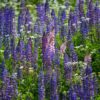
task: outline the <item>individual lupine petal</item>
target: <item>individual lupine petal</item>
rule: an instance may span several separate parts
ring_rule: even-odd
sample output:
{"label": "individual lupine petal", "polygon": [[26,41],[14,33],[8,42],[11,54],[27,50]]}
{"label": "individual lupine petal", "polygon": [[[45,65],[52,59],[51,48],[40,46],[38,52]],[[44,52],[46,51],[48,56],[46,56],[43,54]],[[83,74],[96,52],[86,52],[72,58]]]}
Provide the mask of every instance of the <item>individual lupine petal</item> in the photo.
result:
{"label": "individual lupine petal", "polygon": [[50,90],[51,88],[50,92],[51,96],[50,94],[50,100],[58,100],[57,85],[57,75],[56,71],[53,71],[51,80],[50,85],[51,86]]}
{"label": "individual lupine petal", "polygon": [[40,71],[38,78],[38,96],[39,100],[44,100],[45,98],[45,93],[44,80],[44,75],[43,71]]}

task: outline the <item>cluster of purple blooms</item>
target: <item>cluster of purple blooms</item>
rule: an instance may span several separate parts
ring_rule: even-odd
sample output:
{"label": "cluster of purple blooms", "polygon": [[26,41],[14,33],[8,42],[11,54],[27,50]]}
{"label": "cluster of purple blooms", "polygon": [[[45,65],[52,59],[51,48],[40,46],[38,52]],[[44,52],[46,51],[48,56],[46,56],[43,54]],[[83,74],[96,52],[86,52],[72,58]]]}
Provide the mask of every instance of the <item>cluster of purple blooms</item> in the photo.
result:
{"label": "cluster of purple blooms", "polygon": [[[21,73],[21,69],[17,67],[19,66],[28,67],[33,67],[33,71],[34,70],[38,69],[37,63],[38,59],[38,55],[39,45],[42,49],[42,58],[43,64],[42,62],[43,67],[38,76],[38,96],[39,100],[45,100],[46,94],[47,89],[44,87],[48,84],[50,87],[50,100],[60,100],[59,94],[59,81],[61,72],[59,72],[60,67],[60,60],[58,47],[57,42],[55,38],[58,33],[60,33],[60,36],[63,42],[65,38],[69,42],[68,47],[68,48],[70,52],[68,54],[64,52],[63,59],[64,72],[64,76],[66,81],[66,85],[69,82],[71,85],[68,91],[68,93],[64,94],[63,99],[64,100],[76,100],[79,98],[81,100],[93,100],[96,92],[97,92],[96,83],[96,79],[92,74],[92,69],[91,65],[87,63],[86,67],[84,70],[84,74],[81,79],[82,83],[80,84],[73,84],[72,80],[73,76],[73,72],[74,70],[73,66],[76,67],[76,65],[71,64],[77,62],[78,62],[78,57],[75,51],[74,47],[74,43],[72,42],[72,38],[77,31],[79,31],[82,35],[83,39],[87,36],[89,32],[92,27],[96,27],[97,34],[97,38],[100,39],[100,9],[98,3],[95,4],[90,0],[87,3],[87,9],[85,13],[84,9],[84,5],[86,6],[84,2],[84,0],[77,0],[76,6],[74,11],[70,10],[68,17],[66,14],[66,10],[68,10],[68,8],[64,9],[59,9],[58,16],[56,16],[56,13],[54,9],[50,10],[49,4],[48,0],[47,2],[43,4],[39,4],[36,6],[37,14],[37,18],[35,23],[33,27],[32,18],[29,10],[25,5],[23,1],[21,4],[21,9],[18,18],[18,25],[16,25],[15,18],[16,20],[15,12],[13,8],[6,5],[5,7],[0,9],[0,49],[4,48],[4,59],[5,61],[11,58],[12,58],[12,65],[14,69],[17,73],[18,78],[22,77]],[[0,100],[12,100],[16,98],[17,96],[17,85],[16,80],[12,75],[11,77],[5,67],[4,63],[3,63],[1,64],[0,65],[0,80],[2,80],[2,88],[0,85]],[[42,36],[42,37],[34,39],[34,44],[30,35],[34,35],[34,33]],[[67,20],[68,21],[68,25],[66,25]]]}
{"label": "cluster of purple blooms", "polygon": [[0,99],[3,100],[9,100],[16,99],[17,95],[18,97],[18,92],[16,79],[16,75],[11,74],[13,75],[11,77],[8,72],[8,71],[5,66],[5,64],[3,61],[0,65],[0,81],[2,81],[2,85],[0,85]]}

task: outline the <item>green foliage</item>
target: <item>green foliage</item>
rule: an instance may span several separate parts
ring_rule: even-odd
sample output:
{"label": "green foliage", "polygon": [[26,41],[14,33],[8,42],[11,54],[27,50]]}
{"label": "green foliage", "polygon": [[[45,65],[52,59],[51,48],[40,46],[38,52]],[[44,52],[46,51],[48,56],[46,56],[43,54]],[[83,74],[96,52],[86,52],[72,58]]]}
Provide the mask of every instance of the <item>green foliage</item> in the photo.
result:
{"label": "green foliage", "polygon": [[24,70],[23,74],[23,78],[19,80],[18,81],[18,92],[19,90],[18,99],[16,100],[28,100],[26,99],[33,100],[38,100],[38,96],[35,94],[38,94],[38,85],[37,87],[38,83],[37,84],[38,80],[37,79],[38,77],[36,72],[32,70],[29,74],[26,75],[26,71]]}

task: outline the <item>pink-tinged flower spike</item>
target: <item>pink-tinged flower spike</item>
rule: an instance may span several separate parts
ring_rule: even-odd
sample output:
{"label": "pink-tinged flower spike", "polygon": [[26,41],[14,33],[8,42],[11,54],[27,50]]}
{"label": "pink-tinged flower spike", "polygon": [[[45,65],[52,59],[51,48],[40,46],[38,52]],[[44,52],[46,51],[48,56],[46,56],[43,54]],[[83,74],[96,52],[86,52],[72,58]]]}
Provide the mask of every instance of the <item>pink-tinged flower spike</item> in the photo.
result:
{"label": "pink-tinged flower spike", "polygon": [[42,46],[43,60],[44,64],[49,65],[50,65],[50,64],[54,58],[55,50],[55,34],[54,30],[55,29],[51,30],[51,32],[47,34],[44,33],[42,40]]}
{"label": "pink-tinged flower spike", "polygon": [[60,47],[60,54],[64,55],[62,54],[64,54],[67,47],[67,41],[66,41],[63,43],[62,44]]}
{"label": "pink-tinged flower spike", "polygon": [[88,55],[85,55],[84,60],[85,64],[86,62],[87,64],[92,62],[92,59],[91,54],[87,54]]}
{"label": "pink-tinged flower spike", "polygon": [[51,78],[52,71],[52,67],[51,67],[53,59],[54,61],[55,51],[55,37],[54,28],[53,31],[52,29],[50,33],[44,33],[42,39],[42,47],[43,61],[43,65],[45,72],[46,70],[45,79],[45,83],[49,83]]}
{"label": "pink-tinged flower spike", "polygon": [[53,60],[55,52],[55,29],[51,30],[51,32],[49,34],[48,38],[48,42],[49,44],[48,45],[49,49],[50,59]]}

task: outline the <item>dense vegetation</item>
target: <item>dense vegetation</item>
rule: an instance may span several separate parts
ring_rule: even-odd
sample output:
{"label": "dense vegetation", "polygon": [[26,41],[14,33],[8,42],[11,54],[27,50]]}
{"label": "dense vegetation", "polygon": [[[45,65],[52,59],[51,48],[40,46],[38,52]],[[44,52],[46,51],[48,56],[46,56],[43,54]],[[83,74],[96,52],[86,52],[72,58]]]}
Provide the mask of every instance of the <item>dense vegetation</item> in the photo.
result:
{"label": "dense vegetation", "polygon": [[7,0],[0,2],[0,100],[100,100],[100,0],[68,0],[66,3],[65,0],[43,0],[45,1],[39,0]]}

